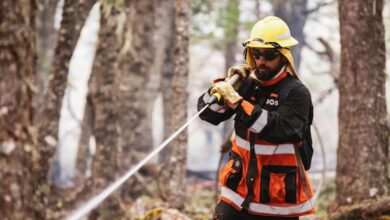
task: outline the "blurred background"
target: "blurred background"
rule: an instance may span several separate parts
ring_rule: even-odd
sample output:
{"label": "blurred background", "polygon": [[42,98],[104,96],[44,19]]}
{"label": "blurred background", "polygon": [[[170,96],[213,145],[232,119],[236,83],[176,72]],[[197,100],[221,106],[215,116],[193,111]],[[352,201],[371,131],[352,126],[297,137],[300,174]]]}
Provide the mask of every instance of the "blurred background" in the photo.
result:
{"label": "blurred background", "polygon": [[[318,194],[317,213],[305,219],[329,219],[331,213],[339,211],[331,204],[346,205],[357,204],[368,199],[387,197],[390,183],[389,146],[390,63],[389,54],[390,0],[365,1],[305,0],[282,1],[278,0],[188,0],[184,1],[162,0],[129,1],[125,0],[28,0],[18,1],[6,0],[1,2],[0,31],[0,68],[1,79],[0,124],[2,148],[0,185],[2,198],[0,202],[2,219],[61,219],[136,164],[197,112],[197,99],[212,85],[213,79],[224,77],[231,66],[244,63],[242,42],[248,38],[252,26],[259,20],[269,15],[281,17],[289,26],[292,34],[300,43],[292,50],[299,77],[310,90],[314,106],[314,122],[312,128],[314,155],[309,175]],[[219,168],[227,161],[227,153],[221,154],[221,148],[233,126],[232,118],[218,127],[197,119],[164,150],[130,179],[106,201],[89,215],[89,219],[144,219],[155,214],[154,219],[210,219],[216,202],[218,189],[216,182]],[[367,196],[351,196],[351,202],[336,196],[336,177],[338,148],[342,144],[353,152],[364,147],[365,155],[344,152],[342,160],[354,160],[368,167],[368,171],[357,168],[355,174],[369,172],[383,182],[370,181]],[[340,19],[345,19],[345,33],[351,32],[358,37],[349,40],[362,49],[348,51],[348,43],[343,55],[340,33]],[[342,104],[356,114],[340,113],[340,87],[357,95],[347,97]],[[339,123],[343,123],[343,137],[360,137],[355,142],[347,138],[348,143],[340,143]],[[339,121],[339,114],[352,116],[344,122]],[[381,137],[373,141],[354,130],[372,137],[377,134]],[[389,216],[390,211],[375,203],[379,209]],[[353,186],[357,176],[345,181]],[[375,48],[365,54],[364,47]],[[357,88],[349,85],[353,77]],[[377,158],[382,164],[369,163]],[[368,105],[367,113],[359,107]],[[356,57],[352,64],[345,61]],[[372,128],[368,133],[361,127]],[[340,190],[345,186],[340,179]],[[379,190],[374,184],[383,184]]]}

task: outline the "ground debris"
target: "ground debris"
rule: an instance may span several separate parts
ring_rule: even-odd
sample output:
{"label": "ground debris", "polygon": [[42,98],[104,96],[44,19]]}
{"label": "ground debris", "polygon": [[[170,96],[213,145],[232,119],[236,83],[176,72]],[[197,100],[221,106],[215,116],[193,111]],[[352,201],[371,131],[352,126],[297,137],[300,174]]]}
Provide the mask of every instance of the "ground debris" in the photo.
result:
{"label": "ground debris", "polygon": [[362,201],[361,203],[349,206],[343,206],[339,207],[335,210],[331,211],[330,219],[336,220],[363,219],[363,220],[368,219],[390,219],[390,197],[385,197],[377,199]]}

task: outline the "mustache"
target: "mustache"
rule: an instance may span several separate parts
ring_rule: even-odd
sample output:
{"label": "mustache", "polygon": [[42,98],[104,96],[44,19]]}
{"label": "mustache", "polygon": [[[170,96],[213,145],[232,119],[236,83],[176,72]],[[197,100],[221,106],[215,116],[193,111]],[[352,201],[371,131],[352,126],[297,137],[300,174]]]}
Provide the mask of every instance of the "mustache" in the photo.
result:
{"label": "mustache", "polygon": [[267,66],[263,64],[261,65],[256,68],[257,70],[261,69],[265,69],[269,70],[271,69]]}

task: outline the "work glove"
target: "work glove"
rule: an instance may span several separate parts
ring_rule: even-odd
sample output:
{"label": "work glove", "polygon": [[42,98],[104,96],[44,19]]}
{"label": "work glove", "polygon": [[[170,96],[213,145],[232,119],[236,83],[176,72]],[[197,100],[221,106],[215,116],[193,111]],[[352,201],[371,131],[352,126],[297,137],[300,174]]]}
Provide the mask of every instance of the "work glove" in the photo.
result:
{"label": "work glove", "polygon": [[210,91],[211,96],[212,95],[216,93],[219,93],[221,96],[223,100],[227,102],[226,104],[230,107],[237,104],[238,103],[243,99],[234,89],[232,85],[225,81],[221,81],[214,84],[214,85]]}
{"label": "work glove", "polygon": [[249,76],[251,71],[251,68],[246,64],[241,64],[232,67],[228,69],[228,72],[227,79],[229,79],[234,75],[238,74],[240,77],[240,78],[233,86],[235,90],[238,90],[242,84],[242,82],[246,80]]}

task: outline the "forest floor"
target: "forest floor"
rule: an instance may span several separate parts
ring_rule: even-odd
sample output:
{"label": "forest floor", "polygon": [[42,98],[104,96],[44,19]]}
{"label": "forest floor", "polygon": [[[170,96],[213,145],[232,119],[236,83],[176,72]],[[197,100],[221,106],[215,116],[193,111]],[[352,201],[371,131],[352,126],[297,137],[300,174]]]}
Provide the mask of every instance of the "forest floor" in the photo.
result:
{"label": "forest floor", "polygon": [[[184,209],[180,212],[176,210],[169,210],[170,214],[161,220],[179,219],[202,220],[207,220],[211,219],[217,200],[215,188],[215,181],[211,180],[208,181],[191,181],[187,189],[187,193],[188,197],[185,203]],[[328,178],[323,185],[320,195],[316,203],[316,214],[311,215],[299,218],[303,220],[318,220],[327,219],[327,206],[333,201],[335,194],[335,187],[334,178]],[[147,196],[142,196],[133,204],[131,210],[129,210],[134,219],[138,220],[149,219],[159,219],[157,218],[144,217],[147,216],[152,216],[152,213],[163,212],[160,208],[165,206],[161,200],[155,198],[151,198]],[[314,180],[313,185],[314,186],[318,185]]]}
{"label": "forest floor", "polygon": [[[214,181],[211,181],[209,184],[205,183],[199,186],[195,185],[189,188],[191,192],[187,195],[193,195],[187,201],[185,208],[184,213],[189,216],[194,220],[203,220],[210,219],[214,210],[214,207],[216,203]],[[314,220],[327,219],[327,208],[329,204],[333,201],[335,194],[335,183],[333,178],[326,180],[321,191],[318,199],[316,203],[316,213],[312,215],[306,216],[299,219],[306,220]],[[312,185],[316,186],[317,184],[314,180]]]}

